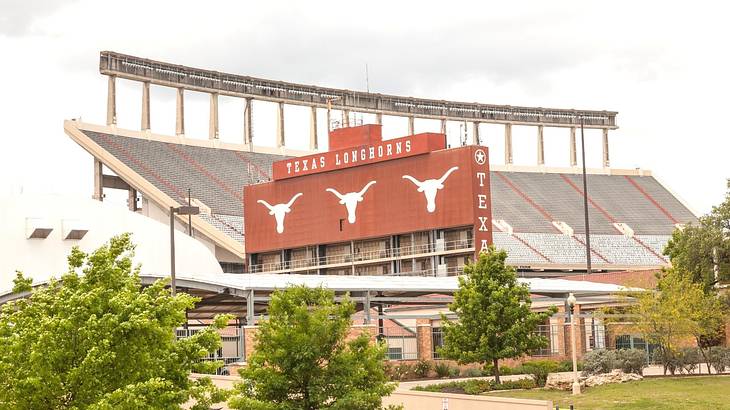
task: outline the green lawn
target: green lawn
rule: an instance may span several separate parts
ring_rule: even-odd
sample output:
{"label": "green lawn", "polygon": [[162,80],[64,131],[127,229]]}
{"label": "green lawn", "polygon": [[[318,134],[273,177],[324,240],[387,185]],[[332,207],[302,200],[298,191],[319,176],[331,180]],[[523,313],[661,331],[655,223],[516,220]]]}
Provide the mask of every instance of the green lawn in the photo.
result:
{"label": "green lawn", "polygon": [[568,409],[570,404],[574,405],[574,410],[593,409],[730,409],[730,376],[699,376],[697,377],[658,378],[651,378],[640,381],[600,386],[586,389],[581,396],[572,396],[570,392],[537,389],[531,390],[488,393],[493,396],[551,400],[562,409]]}

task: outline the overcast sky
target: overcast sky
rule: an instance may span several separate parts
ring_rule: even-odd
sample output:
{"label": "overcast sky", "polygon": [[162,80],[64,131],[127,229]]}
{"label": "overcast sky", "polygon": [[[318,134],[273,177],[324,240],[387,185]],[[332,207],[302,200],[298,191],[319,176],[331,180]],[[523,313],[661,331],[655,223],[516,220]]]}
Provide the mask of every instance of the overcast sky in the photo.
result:
{"label": "overcast sky", "polygon": [[[106,1],[4,0],[0,2],[0,139],[0,192],[62,192],[88,196],[92,190],[92,158],[62,133],[62,120],[81,117],[85,122],[105,123],[106,79],[98,73],[98,51],[111,50],[179,64],[286,81],[362,90],[366,88],[365,69],[368,65],[370,91],[422,97],[501,104],[618,111],[619,130],[610,133],[612,167],[648,169],[699,213],[705,213],[724,198],[726,179],[730,177],[728,111],[730,62],[728,12],[723,2],[591,2],[582,1],[478,2],[329,2]],[[139,129],[141,88],[137,83],[118,81],[118,123],[123,128]],[[164,134],[174,133],[174,91],[152,87],[152,130]],[[189,92],[186,101],[186,131],[190,137],[207,138],[208,96]],[[222,97],[220,105],[221,139],[238,142],[242,140],[242,101]],[[515,163],[529,165],[536,164],[536,128],[514,127]],[[546,165],[568,165],[568,130],[546,129]],[[274,145],[274,106],[262,102],[254,107],[255,143]],[[287,108],[287,140],[292,147],[306,147],[309,129],[306,109]],[[492,163],[503,163],[503,127],[484,125],[481,131],[492,152]],[[600,132],[587,132],[588,166],[601,166]],[[386,137],[405,135],[405,119],[391,118],[384,123]],[[438,123],[418,120],[415,131],[438,130]],[[449,123],[449,142],[459,141],[459,123]]]}

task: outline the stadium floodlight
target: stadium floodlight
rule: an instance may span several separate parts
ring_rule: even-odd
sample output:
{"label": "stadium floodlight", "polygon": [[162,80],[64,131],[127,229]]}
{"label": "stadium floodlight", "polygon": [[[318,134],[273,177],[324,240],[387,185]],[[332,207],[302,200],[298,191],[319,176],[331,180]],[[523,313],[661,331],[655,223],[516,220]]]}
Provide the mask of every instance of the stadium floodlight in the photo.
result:
{"label": "stadium floodlight", "polygon": [[169,207],[170,225],[170,248],[171,266],[170,270],[171,284],[171,294],[174,296],[176,292],[175,257],[174,228],[175,219],[174,214],[191,216],[194,215],[198,215],[200,211],[199,207],[187,205],[189,206]]}

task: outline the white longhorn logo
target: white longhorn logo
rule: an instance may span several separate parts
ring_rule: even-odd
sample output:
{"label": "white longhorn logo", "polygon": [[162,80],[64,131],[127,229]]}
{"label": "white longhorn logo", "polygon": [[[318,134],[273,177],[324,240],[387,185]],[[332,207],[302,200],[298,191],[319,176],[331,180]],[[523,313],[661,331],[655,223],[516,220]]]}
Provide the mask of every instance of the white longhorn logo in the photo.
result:
{"label": "white longhorn logo", "polygon": [[303,195],[302,193],[297,193],[292,197],[288,203],[272,205],[263,200],[258,200],[257,202],[262,204],[269,209],[269,215],[274,215],[276,222],[276,229],[279,234],[283,233],[284,229],[284,218],[287,213],[291,212],[291,208],[290,208],[297,198]]}
{"label": "white longhorn logo", "polygon": [[345,205],[347,210],[348,216],[348,222],[351,224],[355,223],[356,219],[356,210],[358,202],[362,202],[364,194],[368,190],[370,186],[376,183],[376,181],[370,181],[361,191],[357,192],[350,192],[345,194],[341,194],[333,188],[327,188],[326,191],[331,192],[340,199],[339,203]]}
{"label": "white longhorn logo", "polygon": [[459,169],[456,165],[448,170],[438,179],[429,179],[422,182],[409,175],[403,175],[402,178],[407,179],[414,183],[418,188],[417,192],[423,192],[427,201],[427,211],[430,213],[434,212],[436,208],[435,200],[437,192],[444,187],[444,183],[445,181],[451,173]]}

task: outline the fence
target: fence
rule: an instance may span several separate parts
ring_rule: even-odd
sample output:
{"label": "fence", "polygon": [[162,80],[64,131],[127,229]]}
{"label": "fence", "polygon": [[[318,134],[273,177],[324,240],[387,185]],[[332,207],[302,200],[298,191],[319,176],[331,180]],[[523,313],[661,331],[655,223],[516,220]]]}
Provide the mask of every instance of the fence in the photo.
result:
{"label": "fence", "polygon": [[[242,329],[237,327],[229,327],[224,329],[220,332],[222,345],[218,350],[201,359],[201,361],[221,361],[224,365],[217,370],[215,374],[222,375],[228,375],[228,371],[227,366],[234,363],[243,361],[244,351],[244,339],[242,336]],[[175,330],[176,339],[182,339],[190,337],[204,329],[203,326],[199,328],[179,328]]]}

